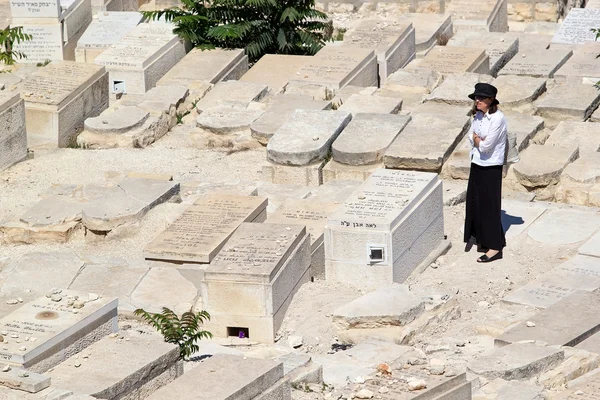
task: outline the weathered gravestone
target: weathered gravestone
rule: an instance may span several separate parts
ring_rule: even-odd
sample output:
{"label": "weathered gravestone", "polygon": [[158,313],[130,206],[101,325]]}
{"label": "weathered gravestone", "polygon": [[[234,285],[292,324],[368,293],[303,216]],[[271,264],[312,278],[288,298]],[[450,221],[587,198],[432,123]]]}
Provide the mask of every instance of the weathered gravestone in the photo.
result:
{"label": "weathered gravestone", "polygon": [[[556,400],[598,400],[600,397],[600,369],[595,369],[580,377],[568,383],[568,389],[562,392],[555,397]],[[600,4],[598,8],[600,9]]]}
{"label": "weathered gravestone", "polygon": [[176,262],[210,263],[224,243],[242,222],[263,222],[266,218],[266,211],[267,199],[253,196],[213,195],[199,198],[192,206],[188,208],[163,232],[156,237],[145,249],[145,255],[146,259],[166,260]]}
{"label": "weathered gravestone", "polygon": [[600,92],[597,87],[591,85],[579,83],[568,83],[564,84],[557,84],[553,89],[548,92],[544,98],[539,99],[536,103],[536,115],[542,116],[551,127],[556,125],[556,121],[563,121],[567,120],[584,121],[588,119],[596,109],[600,103]]}
{"label": "weathered gravestone", "polygon": [[108,107],[108,73],[102,66],[65,61],[54,62],[45,67],[41,68],[26,79],[22,89],[22,95],[25,101],[26,116],[28,136],[33,141],[38,140],[51,143],[60,147],[65,147],[74,143],[77,135],[83,127],[85,119],[97,116]]}
{"label": "weathered gravestone", "polygon": [[398,15],[399,21],[405,21],[412,24],[415,31],[416,53],[416,58],[423,58],[436,44],[446,43],[453,36],[453,28],[451,16],[447,14],[408,13]]}
{"label": "weathered gravestone", "polygon": [[135,12],[100,12],[92,21],[77,43],[77,47],[75,50],[75,61],[82,62],[93,63],[96,57],[113,45],[119,42],[123,37],[137,26],[142,21],[142,17],[141,13]]}
{"label": "weathered gravestone", "polygon": [[151,24],[143,23],[138,25],[124,36],[114,45],[95,58],[94,63],[105,66],[109,73],[109,86],[111,94],[143,94],[155,86],[160,78],[164,76],[175,64],[185,56],[185,48],[183,42],[173,32],[174,24],[156,22]]}
{"label": "weathered gravestone", "polygon": [[301,285],[310,280],[309,268],[311,263],[310,240],[304,226],[266,223],[260,224],[243,223],[225,244],[205,271],[206,295],[203,295],[204,304],[211,317],[211,321],[205,325],[216,337],[238,336],[261,342],[272,343],[284,317],[286,311],[294,295]]}
{"label": "weathered gravestone", "polygon": [[490,74],[494,76],[516,55],[519,50],[519,41],[517,37],[508,35],[504,33],[492,32],[459,31],[449,40],[447,46],[471,47],[478,48],[484,48],[489,58],[490,70]]}
{"label": "weathered gravestone", "polygon": [[572,55],[572,51],[568,50],[552,50],[536,49],[525,52],[521,51],[507,63],[507,65],[500,71],[498,75],[521,75],[534,77],[553,78],[554,74]]}
{"label": "weathered gravestone", "polygon": [[5,169],[27,157],[27,135],[25,121],[25,109],[24,102],[18,92],[14,91],[0,91],[0,171]]}
{"label": "weathered gravestone", "polygon": [[101,338],[117,330],[117,299],[98,298],[98,296],[80,292],[55,290],[55,293],[23,305],[0,320],[0,331],[5,339],[0,352],[0,358],[9,364],[29,369],[35,372],[44,372],[65,360]]}
{"label": "weathered gravestone", "polygon": [[552,39],[552,43],[561,44],[583,44],[589,42],[594,42],[596,39],[595,33],[591,31],[594,28],[598,28],[598,23],[600,20],[600,10],[594,9],[572,8],[563,22],[559,26],[558,30]]}
{"label": "weathered gravestone", "polygon": [[281,92],[291,79],[298,79],[299,71],[306,63],[310,61],[312,57],[308,56],[294,55],[270,54],[265,54],[242,76],[239,79],[240,81],[258,83],[266,85],[276,93]]}
{"label": "weathered gravestone", "polygon": [[562,83],[567,81],[575,83],[582,83],[594,85],[600,80],[600,61],[597,57],[600,52],[600,43],[589,43],[581,46],[581,48],[574,50],[573,55],[554,75],[556,81]]}
{"label": "weathered gravestone", "polygon": [[500,0],[481,2],[474,2],[470,0],[454,0],[446,7],[446,12],[452,15],[453,25],[455,32],[463,30],[488,31],[491,32],[504,32],[508,31],[507,0]]}
{"label": "weathered gravestone", "polygon": [[467,72],[471,72],[483,74],[490,74],[490,66],[489,59],[482,44],[481,48],[454,47],[442,46],[434,47],[422,60],[418,65],[420,67],[430,68],[443,74],[453,74]]}
{"label": "weathered gravestone", "polygon": [[344,43],[361,48],[375,50],[378,62],[379,83],[384,84],[390,74],[405,66],[416,57],[415,34],[415,30],[412,24],[402,21],[389,21],[363,20],[353,29],[345,34],[344,39]]}
{"label": "weathered gravestone", "polygon": [[441,244],[444,238],[442,210],[443,200],[442,185],[436,174],[419,172],[380,169],[375,171],[355,193],[330,217],[325,235],[326,269],[326,279],[373,287],[386,283],[403,283],[416,267],[433,251]]}

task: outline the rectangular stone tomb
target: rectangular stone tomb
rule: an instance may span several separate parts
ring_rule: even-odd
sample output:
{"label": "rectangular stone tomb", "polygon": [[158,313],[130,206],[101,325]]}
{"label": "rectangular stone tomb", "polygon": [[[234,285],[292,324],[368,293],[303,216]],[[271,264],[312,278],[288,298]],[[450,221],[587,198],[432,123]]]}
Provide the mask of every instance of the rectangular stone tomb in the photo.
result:
{"label": "rectangular stone tomb", "polygon": [[340,207],[340,203],[330,202],[322,202],[311,199],[287,199],[275,212],[268,217],[266,222],[271,223],[304,225],[307,231],[310,235],[311,243],[311,277],[323,276],[325,271],[324,231],[328,220],[332,213]]}
{"label": "rectangular stone tomb", "polygon": [[515,55],[499,73],[499,75],[520,75],[538,77],[552,78],[554,74],[573,54],[571,50],[532,50],[527,52],[520,52]]}
{"label": "rectangular stone tomb", "polygon": [[117,331],[117,310],[118,298],[100,298],[92,300],[95,296],[80,292],[63,290],[60,294],[54,294],[51,298],[43,297],[21,306],[0,320],[0,332],[5,338],[0,354],[0,358],[7,363],[41,373],[57,365],[86,347],[105,336]]}
{"label": "rectangular stone tomb", "polygon": [[266,85],[277,92],[281,91],[287,84],[290,80],[298,78],[299,70],[308,62],[313,58],[309,56],[273,54],[264,54],[239,80],[241,81],[258,83]]}
{"label": "rectangular stone tomb", "polygon": [[596,36],[592,29],[597,28],[600,20],[600,10],[596,9],[580,8],[572,8],[565,19],[558,27],[557,31],[552,39],[552,43],[563,44],[583,44],[589,42],[593,42],[596,40]]}
{"label": "rectangular stone tomb", "polygon": [[440,41],[446,41],[453,36],[453,28],[451,15],[447,14],[408,13],[399,15],[399,21],[406,21],[411,23],[415,30],[415,35],[417,58],[422,58]]}
{"label": "rectangular stone tomb", "polygon": [[352,46],[347,46],[327,45],[314,56],[300,69],[298,77],[292,81],[296,83],[330,87],[334,89],[340,89],[348,85],[364,87],[377,86],[378,81],[377,62],[377,58],[374,51],[370,49],[358,49]]}
{"label": "rectangular stone tomb", "polygon": [[600,48],[599,51],[589,52],[576,50],[571,58],[556,72],[554,76],[557,82],[564,82],[570,80],[576,83],[594,84],[600,80],[600,60],[596,57],[600,52]]}
{"label": "rectangular stone tomb", "polygon": [[243,223],[230,238],[205,271],[204,277],[207,290],[203,301],[211,317],[210,322],[205,327],[217,337],[240,336],[248,337],[254,341],[272,343],[279,328],[293,296],[302,284],[310,280],[309,268],[311,263],[310,240],[305,227],[301,225],[264,223],[260,224]]}
{"label": "rectangular stone tomb", "polygon": [[145,249],[145,258],[181,262],[210,263],[224,243],[243,222],[263,222],[266,218],[267,199],[253,196],[240,196],[220,194],[206,196],[201,198],[188,208],[163,232],[156,237]]}
{"label": "rectangular stone tomb", "polygon": [[221,49],[203,50],[196,47],[186,55],[158,81],[157,86],[177,84],[188,86],[193,82],[207,82],[213,84],[223,80],[234,80],[239,79],[242,75],[248,71],[248,58],[244,53],[244,49]]}
{"label": "rectangular stone tomb", "polygon": [[31,20],[25,20],[27,21],[18,25],[23,27],[23,33],[31,35],[32,40],[15,44],[14,50],[24,54],[28,57],[18,61],[21,63],[42,63],[48,60],[53,61],[64,60],[63,45],[63,26],[56,18],[56,23],[36,24],[30,23]]}
{"label": "rectangular stone tomb", "polygon": [[61,11],[61,4],[60,0],[51,0],[43,2],[33,2],[26,0],[10,0],[10,10],[12,18],[59,18]]}
{"label": "rectangular stone tomb", "polygon": [[75,61],[80,62],[94,63],[95,58],[111,46],[119,42],[121,38],[135,28],[143,19],[141,13],[135,12],[100,12],[88,27],[78,41],[75,51]]}
{"label": "rectangular stone tomb", "polygon": [[423,59],[419,64],[419,67],[427,67],[443,74],[451,74],[467,72],[471,72],[483,74],[490,74],[490,65],[489,58],[486,54],[483,44],[481,48],[454,47],[442,46],[434,47]]}
{"label": "rectangular stone tomb", "polygon": [[519,49],[519,41],[517,37],[509,34],[496,32],[460,31],[455,34],[448,42],[447,46],[471,47],[484,48],[489,58],[490,69],[490,73],[495,76],[517,53]]}
{"label": "rectangular stone tomb", "polygon": [[166,23],[141,23],[124,36],[114,45],[95,58],[94,63],[105,66],[109,73],[110,92],[116,94],[143,94],[155,86],[159,79],[185,56],[185,50],[183,42],[173,33],[174,25]]}
{"label": "rectangular stone tomb", "polygon": [[443,204],[442,184],[437,175],[433,173],[380,169],[375,171],[353,195],[330,217],[325,233],[326,279],[354,284],[358,283],[372,287],[388,283],[403,283],[412,272],[429,254],[431,250],[437,248],[444,239]]}
{"label": "rectangular stone tomb", "polygon": [[415,30],[411,23],[404,21],[392,21],[384,22],[373,20],[364,20],[359,23],[357,27],[346,33],[344,37],[344,43],[366,49],[371,49],[375,50],[378,62],[379,78],[380,85],[384,84],[388,76],[399,69],[405,66],[416,57]]}
{"label": "rectangular stone tomb", "polygon": [[40,139],[61,147],[66,147],[74,142],[78,134],[84,126],[84,121],[88,118],[97,116],[108,107],[108,74],[104,67],[97,65],[85,64],[67,61],[52,63],[38,70],[28,77],[23,84],[22,95],[25,101],[25,105],[28,137]]}
{"label": "rectangular stone tomb", "polygon": [[[424,370],[418,370],[414,368],[402,371],[402,376],[406,379],[395,385],[383,386],[389,389],[383,393],[378,390],[382,387],[383,381],[378,377],[374,377],[365,383],[365,388],[373,393],[377,393],[377,397],[372,397],[383,400],[471,400],[471,382],[468,381],[465,373],[452,377],[447,377],[427,374]],[[408,380],[422,380],[427,383],[427,387],[423,389],[415,391],[409,390]]]}
{"label": "rectangular stone tomb", "polygon": [[25,109],[24,102],[21,98],[19,92],[2,91],[0,97],[0,171],[1,171],[20,161],[24,160],[27,156],[27,136],[25,120]]}
{"label": "rectangular stone tomb", "polygon": [[495,339],[495,345],[500,346],[521,341],[538,340],[550,345],[569,346],[574,346],[596,333],[600,330],[600,315],[597,310],[600,303],[600,293],[596,292],[578,291],[530,317],[528,321],[534,322],[535,326],[529,328],[525,320]]}

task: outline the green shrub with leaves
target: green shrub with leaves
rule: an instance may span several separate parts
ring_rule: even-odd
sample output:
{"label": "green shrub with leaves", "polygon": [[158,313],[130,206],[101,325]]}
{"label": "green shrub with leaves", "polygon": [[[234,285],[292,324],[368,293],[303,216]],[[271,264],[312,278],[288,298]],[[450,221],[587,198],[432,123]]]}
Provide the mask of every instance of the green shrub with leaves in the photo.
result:
{"label": "green shrub with leaves", "polygon": [[17,61],[17,60],[26,58],[25,54],[19,51],[13,49],[14,44],[19,44],[23,42],[31,40],[32,36],[29,34],[24,33],[21,26],[17,26],[0,30],[0,48],[2,49],[0,52],[0,63],[7,65],[14,65]]}
{"label": "green shrub with leaves", "polygon": [[266,53],[275,54],[314,55],[325,43],[329,26],[326,14],[316,10],[314,0],[182,0],[182,6],[163,10],[142,12],[147,19],[155,20],[162,17],[167,21],[172,21],[176,26],[175,33],[198,47],[244,48],[251,61],[256,61]]}
{"label": "green shrub with leaves", "polygon": [[186,359],[199,350],[199,346],[195,343],[201,339],[212,338],[212,333],[201,329],[201,325],[206,321],[211,319],[209,313],[205,311],[195,313],[190,310],[182,314],[181,318],[173,311],[163,306],[161,313],[150,313],[142,309],[136,309],[133,314],[140,317],[164,336],[165,342],[176,344],[180,347],[180,357]]}

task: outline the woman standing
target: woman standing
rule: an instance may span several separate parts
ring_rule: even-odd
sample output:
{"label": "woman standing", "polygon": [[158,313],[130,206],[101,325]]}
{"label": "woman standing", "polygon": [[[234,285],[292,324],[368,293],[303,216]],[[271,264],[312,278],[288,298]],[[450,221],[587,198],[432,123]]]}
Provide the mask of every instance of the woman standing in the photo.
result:
{"label": "woman standing", "polygon": [[502,251],[506,244],[504,232],[501,221],[501,196],[503,167],[505,156],[507,137],[507,123],[503,113],[497,107],[499,103],[496,99],[497,89],[492,85],[485,83],[477,83],[474,92],[468,96],[474,101],[473,109],[474,119],[468,134],[468,140],[472,147],[470,154],[471,163],[466,202],[466,214],[464,232],[464,241],[469,244],[474,237],[480,252],[486,252],[476,260],[483,263],[497,260],[503,257]]}

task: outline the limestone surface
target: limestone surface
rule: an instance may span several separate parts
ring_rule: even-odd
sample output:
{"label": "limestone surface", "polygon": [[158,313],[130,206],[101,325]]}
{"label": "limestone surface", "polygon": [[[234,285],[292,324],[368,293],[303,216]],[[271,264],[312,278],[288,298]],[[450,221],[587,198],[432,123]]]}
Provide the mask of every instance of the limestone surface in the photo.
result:
{"label": "limestone surface", "polygon": [[84,128],[85,129],[91,132],[100,133],[122,133],[136,128],[140,126],[146,121],[149,116],[148,112],[136,106],[125,106],[117,109],[113,112],[102,116],[89,118],[85,121]]}
{"label": "limestone surface", "polygon": [[250,128],[248,127],[263,114],[263,110],[247,109],[242,109],[225,106],[214,106],[203,111],[196,119],[197,126],[216,134],[224,134]]}
{"label": "limestone surface", "polygon": [[507,107],[515,107],[532,102],[538,98],[546,89],[546,80],[543,78],[538,78],[521,76],[501,75],[493,81],[493,85],[497,87],[502,108]]}
{"label": "limestone surface", "polygon": [[217,83],[197,104],[195,109],[201,114],[204,110],[217,105],[225,105],[237,107],[246,108],[251,101],[258,101],[264,97],[267,93],[268,88],[266,85],[248,82],[231,81]]}
{"label": "limestone surface", "polygon": [[572,51],[566,50],[556,50],[534,49],[527,51],[521,51],[515,55],[499,73],[499,75],[517,75],[547,78],[552,78],[554,74],[572,55]]}
{"label": "limestone surface", "polygon": [[395,72],[389,76],[384,87],[388,89],[403,92],[417,93],[430,94],[442,81],[442,75],[431,68],[421,67],[411,69],[402,69]]}
{"label": "limestone surface", "polygon": [[596,155],[600,149],[600,133],[595,123],[572,121],[561,121],[552,132],[547,140],[546,139],[545,145],[559,146],[563,147],[573,145],[578,145],[580,155]]}
{"label": "limestone surface", "polygon": [[[600,226],[600,216],[585,211],[564,209],[559,209],[547,212],[533,224],[529,231],[529,236],[534,239],[540,242],[556,245],[581,242],[589,238]],[[570,234],[564,235],[565,230]]]}
{"label": "limestone surface", "polygon": [[492,83],[492,77],[488,75],[469,73],[463,73],[461,74],[451,75],[446,78],[441,85],[434,90],[426,99],[426,101],[431,102],[445,103],[451,105],[459,105],[470,106],[474,102],[468,96],[468,94],[472,93],[474,85],[477,83]]}
{"label": "limestone surface", "polygon": [[514,166],[515,174],[520,184],[529,188],[543,187],[557,183],[565,167],[579,157],[579,150],[577,145],[571,145],[567,147],[552,146],[530,145],[521,155],[521,161]]}
{"label": "limestone surface", "polygon": [[539,100],[536,104],[536,114],[546,118],[552,118],[560,121],[565,120],[573,120],[584,121],[589,118],[600,103],[600,93],[595,86],[584,84],[559,84],[547,94],[544,98]]}
{"label": "limestone surface", "polygon": [[369,113],[396,114],[402,109],[402,100],[398,98],[378,96],[374,95],[364,95],[354,94],[349,97],[346,102],[343,103],[339,110],[347,111],[354,115],[358,113]]}

